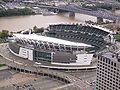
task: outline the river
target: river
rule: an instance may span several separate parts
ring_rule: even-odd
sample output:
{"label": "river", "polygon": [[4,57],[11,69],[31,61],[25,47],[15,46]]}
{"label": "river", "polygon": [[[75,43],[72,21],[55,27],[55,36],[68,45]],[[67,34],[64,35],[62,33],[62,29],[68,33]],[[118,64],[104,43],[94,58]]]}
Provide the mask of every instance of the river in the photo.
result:
{"label": "river", "polygon": [[96,17],[86,15],[82,14],[78,14],[78,13],[75,14],[75,18],[70,18],[68,13],[63,13],[65,14],[54,15],[50,16],[36,15],[19,16],[5,17],[0,17],[0,31],[3,30],[9,30],[10,32],[13,31],[13,32],[23,30],[32,28],[36,25],[38,27],[46,27],[51,23],[56,23],[71,22],[84,22],[84,21],[89,19],[93,21],[96,21]]}

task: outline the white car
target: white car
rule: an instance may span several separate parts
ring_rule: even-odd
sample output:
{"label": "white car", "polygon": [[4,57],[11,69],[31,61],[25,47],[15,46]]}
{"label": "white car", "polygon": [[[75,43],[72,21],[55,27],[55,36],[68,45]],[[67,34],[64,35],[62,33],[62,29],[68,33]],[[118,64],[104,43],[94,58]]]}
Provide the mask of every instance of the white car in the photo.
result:
{"label": "white car", "polygon": [[35,64],[41,65],[41,63],[39,62],[35,62]]}

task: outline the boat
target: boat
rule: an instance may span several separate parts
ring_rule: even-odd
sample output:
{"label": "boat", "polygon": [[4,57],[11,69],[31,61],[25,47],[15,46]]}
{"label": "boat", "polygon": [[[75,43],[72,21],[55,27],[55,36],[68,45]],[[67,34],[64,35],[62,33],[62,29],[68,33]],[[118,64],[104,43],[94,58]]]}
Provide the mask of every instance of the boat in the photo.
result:
{"label": "boat", "polygon": [[42,12],[42,15],[44,16],[55,15],[59,13],[49,12]]}

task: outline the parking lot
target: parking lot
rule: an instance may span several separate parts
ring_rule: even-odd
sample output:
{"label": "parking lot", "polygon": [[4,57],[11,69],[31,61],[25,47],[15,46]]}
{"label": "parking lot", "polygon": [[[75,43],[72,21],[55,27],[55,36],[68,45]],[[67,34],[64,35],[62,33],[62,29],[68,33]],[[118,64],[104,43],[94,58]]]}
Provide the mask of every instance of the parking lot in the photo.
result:
{"label": "parking lot", "polygon": [[12,73],[11,78],[7,78],[3,80],[0,81],[0,90],[48,90],[53,88],[58,87],[65,84],[66,83],[64,83],[61,81],[55,80],[50,78],[39,76],[32,75],[20,73],[15,73],[17,74],[13,74]]}

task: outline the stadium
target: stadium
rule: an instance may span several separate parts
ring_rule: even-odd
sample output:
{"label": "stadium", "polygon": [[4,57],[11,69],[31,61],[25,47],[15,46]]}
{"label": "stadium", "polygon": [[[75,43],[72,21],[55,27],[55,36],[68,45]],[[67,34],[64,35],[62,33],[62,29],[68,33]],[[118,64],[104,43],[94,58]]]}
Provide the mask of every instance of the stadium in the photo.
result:
{"label": "stadium", "polygon": [[62,65],[65,68],[69,68],[69,70],[71,66],[72,69],[77,67],[77,70],[79,67],[77,66],[87,66],[89,67],[93,65],[93,59],[96,54],[97,53],[103,50],[108,47],[113,45],[115,42],[115,40],[112,35],[112,32],[104,28],[99,27],[94,25],[83,24],[79,23],[60,23],[55,24],[50,24],[47,29],[47,30],[43,35],[29,34],[22,33],[18,34],[13,34],[12,40],[11,38],[9,41],[9,50],[14,54],[17,56],[30,60],[36,62],[44,62],[42,61],[49,63],[52,68],[56,66],[59,66],[60,69]]}

